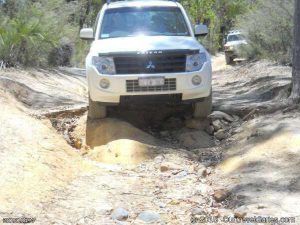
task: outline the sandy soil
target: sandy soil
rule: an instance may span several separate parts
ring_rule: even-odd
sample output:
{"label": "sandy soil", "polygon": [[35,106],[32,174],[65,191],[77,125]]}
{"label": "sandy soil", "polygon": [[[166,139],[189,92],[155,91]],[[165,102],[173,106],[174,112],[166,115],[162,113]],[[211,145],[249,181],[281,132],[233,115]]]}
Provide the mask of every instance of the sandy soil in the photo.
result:
{"label": "sandy soil", "polygon": [[[0,103],[1,107],[0,120],[0,217],[36,217],[35,224],[77,224],[143,224],[139,216],[141,212],[150,210],[160,215],[153,224],[191,224],[191,218],[233,216],[231,217],[260,216],[294,217],[296,224],[300,224],[300,177],[300,135],[299,108],[279,110],[275,103],[286,98],[290,80],[290,68],[277,66],[267,62],[261,62],[231,67],[225,66],[223,54],[214,58],[214,109],[223,111],[237,119],[230,122],[221,120],[226,136],[221,142],[216,135],[207,135],[207,130],[215,120],[199,121],[191,120],[184,108],[172,115],[169,107],[160,118],[152,117],[153,111],[142,109],[134,114],[124,112],[121,117],[118,110],[112,110],[113,117],[104,120],[88,121],[85,114],[87,90],[82,71],[74,69],[44,70],[32,70],[28,71],[16,70],[0,71]],[[120,206],[128,212],[128,218],[121,222],[112,219],[112,211]],[[221,221],[210,224],[227,224]]]}
{"label": "sandy soil", "polygon": [[40,206],[41,202],[53,198],[53,190],[61,187],[71,181],[77,174],[78,167],[80,167],[81,159],[65,141],[52,127],[50,122],[46,120],[40,121],[33,118],[25,114],[17,108],[15,104],[11,104],[7,99],[3,99],[3,94],[0,99],[1,109],[0,118],[1,124],[0,135],[1,139],[0,144],[0,158],[1,162],[0,167],[0,203],[0,211],[8,213],[34,213],[35,216],[40,210]]}

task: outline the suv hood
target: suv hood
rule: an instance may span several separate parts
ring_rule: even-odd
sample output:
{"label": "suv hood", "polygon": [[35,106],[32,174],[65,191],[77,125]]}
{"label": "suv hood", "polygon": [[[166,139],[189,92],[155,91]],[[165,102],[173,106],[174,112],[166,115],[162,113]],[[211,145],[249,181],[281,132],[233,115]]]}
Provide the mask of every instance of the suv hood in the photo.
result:
{"label": "suv hood", "polygon": [[243,44],[247,44],[247,41],[245,40],[241,40],[237,41],[234,41],[228,42],[224,45],[227,46],[238,46]]}
{"label": "suv hood", "polygon": [[159,50],[171,50],[192,49],[192,50],[196,49],[200,49],[200,51],[207,51],[203,47],[194,37],[160,36],[145,36],[141,37],[129,37],[115,38],[103,39],[94,41],[91,47],[90,53],[94,55],[99,53],[132,52],[140,51]]}

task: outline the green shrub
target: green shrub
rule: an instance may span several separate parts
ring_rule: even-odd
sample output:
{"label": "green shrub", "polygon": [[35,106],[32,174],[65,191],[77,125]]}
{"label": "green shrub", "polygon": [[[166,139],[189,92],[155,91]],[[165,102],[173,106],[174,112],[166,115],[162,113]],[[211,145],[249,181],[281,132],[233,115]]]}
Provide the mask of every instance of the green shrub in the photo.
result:
{"label": "green shrub", "polygon": [[8,66],[14,66],[18,64],[26,65],[30,65],[39,64],[43,62],[43,52],[47,52],[49,47],[54,46],[54,40],[50,38],[47,30],[41,25],[39,20],[33,19],[27,19],[20,17],[8,21],[4,26],[3,24],[0,33],[0,59]]}
{"label": "green shrub", "polygon": [[260,1],[256,9],[249,12],[242,16],[238,20],[238,28],[244,31],[250,45],[240,51],[249,58],[267,58],[283,64],[290,64],[292,59],[293,27],[294,0],[269,0],[267,1]]}
{"label": "green shrub", "polygon": [[74,7],[63,0],[55,0],[49,1],[45,0],[33,1],[19,1],[12,0],[6,2],[11,8],[7,6],[0,8],[0,14],[2,14],[2,18],[0,24],[0,62],[4,63],[7,66],[14,66],[18,65],[31,66],[39,66],[48,64],[48,56],[52,49],[59,45],[62,38],[69,38],[71,42],[77,34],[78,30],[73,28],[75,27],[70,20],[70,16],[76,9],[76,4]]}

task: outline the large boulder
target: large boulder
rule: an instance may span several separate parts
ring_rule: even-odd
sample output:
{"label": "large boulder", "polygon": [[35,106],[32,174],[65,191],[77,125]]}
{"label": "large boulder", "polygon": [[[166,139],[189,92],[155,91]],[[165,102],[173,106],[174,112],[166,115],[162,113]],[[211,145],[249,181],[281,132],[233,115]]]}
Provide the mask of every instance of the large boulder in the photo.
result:
{"label": "large boulder", "polygon": [[68,40],[62,40],[60,45],[57,47],[53,48],[49,55],[48,60],[49,64],[53,66],[70,66],[71,64],[71,60],[74,50],[74,45]]}

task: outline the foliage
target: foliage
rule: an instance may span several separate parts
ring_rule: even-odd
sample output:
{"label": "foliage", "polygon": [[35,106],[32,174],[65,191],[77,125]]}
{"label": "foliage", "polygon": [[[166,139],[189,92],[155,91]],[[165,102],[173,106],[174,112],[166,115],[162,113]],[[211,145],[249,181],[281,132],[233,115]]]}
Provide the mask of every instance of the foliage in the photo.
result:
{"label": "foliage", "polygon": [[95,20],[104,3],[107,1],[105,0],[79,0],[78,2],[80,6],[80,12],[79,25],[81,29],[84,26],[93,27]]}
{"label": "foliage", "polygon": [[47,57],[52,48],[58,45],[61,38],[68,34],[70,37],[74,36],[74,31],[67,21],[69,19],[70,13],[65,5],[64,0],[54,0],[50,2],[46,0],[34,1],[10,0],[0,9],[2,13],[2,17],[0,25],[0,60],[7,66],[23,65],[28,66],[39,65],[43,65],[47,64]]}
{"label": "foliage", "polygon": [[49,34],[47,30],[41,25],[39,20],[31,19],[26,19],[23,17],[19,17],[10,20],[5,24],[1,26],[2,28],[0,32],[0,57],[3,62],[8,65],[12,66],[18,63],[26,65],[29,65],[37,60],[40,61],[41,58],[39,58],[41,52],[46,50],[48,46],[54,44],[53,40],[49,38]]}
{"label": "foliage", "polygon": [[[72,43],[75,48],[72,63],[76,65],[82,64],[84,57],[88,50],[88,43],[79,40],[78,33],[80,29],[85,26],[92,27],[96,17],[105,0],[6,0],[4,4],[0,5],[0,63],[3,62],[7,65],[13,66],[18,64],[25,65],[42,65],[47,64],[48,55],[61,45],[68,43]],[[224,37],[229,30],[235,27],[244,31],[250,44],[242,49],[241,54],[251,58],[270,58],[281,63],[291,63],[293,29],[293,0],[288,0],[284,1],[278,0],[259,1],[253,0],[182,0],[180,1],[190,14],[191,20],[195,23],[206,23],[209,27],[209,34],[200,41],[209,49],[212,54],[222,49],[223,41]]]}
{"label": "foliage", "polygon": [[266,58],[271,59],[283,64],[290,64],[292,59],[293,27],[294,0],[269,0],[267,1],[260,1],[258,6],[253,10],[239,17],[237,27],[244,31],[250,45],[246,49],[242,49],[243,54],[250,58]]}

